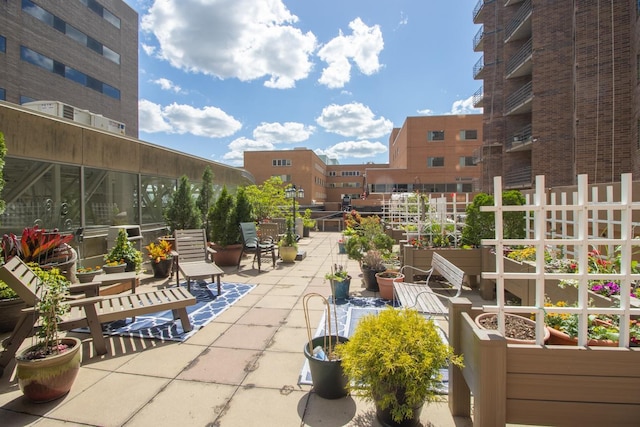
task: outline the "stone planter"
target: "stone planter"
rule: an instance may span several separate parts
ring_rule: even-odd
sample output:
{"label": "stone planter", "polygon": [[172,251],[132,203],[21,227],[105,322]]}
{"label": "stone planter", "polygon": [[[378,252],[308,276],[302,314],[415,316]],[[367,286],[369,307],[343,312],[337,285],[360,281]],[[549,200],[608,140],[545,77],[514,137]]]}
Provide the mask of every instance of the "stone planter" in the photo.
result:
{"label": "stone planter", "polygon": [[81,283],[88,283],[93,281],[96,276],[103,273],[103,270],[95,270],[97,271],[84,272],[80,272],[76,273],[77,280]]}
{"label": "stone planter", "polygon": [[127,266],[126,262],[125,264],[116,265],[116,266],[103,265],[102,268],[106,274],[110,274],[119,273],[125,272],[125,270]]}

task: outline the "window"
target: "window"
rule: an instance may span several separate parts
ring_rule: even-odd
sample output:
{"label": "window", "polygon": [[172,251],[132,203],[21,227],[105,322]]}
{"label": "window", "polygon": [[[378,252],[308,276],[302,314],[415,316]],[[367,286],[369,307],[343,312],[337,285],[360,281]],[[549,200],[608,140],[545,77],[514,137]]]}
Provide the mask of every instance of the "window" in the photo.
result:
{"label": "window", "polygon": [[6,52],[6,39],[4,36],[0,36],[0,52]]}
{"label": "window", "polygon": [[438,130],[436,131],[428,131],[428,141],[441,141],[445,139],[445,134],[444,130]]}
{"label": "window", "polygon": [[329,171],[328,176],[333,177],[337,176],[336,175],[336,171]]}
{"label": "window", "polygon": [[342,171],[341,176],[359,176],[360,174],[360,172],[358,171]]}
{"label": "window", "polygon": [[81,72],[74,69],[23,46],[21,46],[21,59],[46,70],[64,77],[75,82],[104,94],[115,99],[120,99],[120,91],[113,87]]}
{"label": "window", "polygon": [[273,159],[272,162],[272,166],[291,166],[291,160],[289,159]]}
{"label": "window", "polygon": [[0,100],[6,100],[6,92],[4,88],[0,88]]}
{"label": "window", "polygon": [[120,29],[120,19],[114,15],[106,9],[95,0],[79,0],[82,4],[115,27]]}
{"label": "window", "polygon": [[474,157],[470,156],[461,156],[459,159],[459,165],[463,167],[476,166],[475,162],[474,161]]}
{"label": "window", "polygon": [[477,135],[477,130],[461,130],[460,133],[460,140],[477,140],[478,136]]}
{"label": "window", "polygon": [[444,157],[429,157],[427,162],[427,166],[430,167],[444,167]]}

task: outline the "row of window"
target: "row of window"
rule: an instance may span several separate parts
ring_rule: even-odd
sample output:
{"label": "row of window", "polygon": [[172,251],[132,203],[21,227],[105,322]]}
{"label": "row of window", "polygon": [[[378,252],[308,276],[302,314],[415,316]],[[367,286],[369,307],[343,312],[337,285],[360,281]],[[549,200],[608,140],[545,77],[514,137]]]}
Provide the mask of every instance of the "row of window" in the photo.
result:
{"label": "row of window", "polygon": [[[427,141],[445,141],[445,130],[431,130],[427,132]],[[478,130],[461,130],[459,134],[459,140],[478,140]]]}
{"label": "row of window", "polygon": [[361,183],[357,182],[341,182],[337,183],[331,183],[329,184],[329,188],[357,188],[361,187]]}
{"label": "row of window", "polygon": [[22,10],[28,14],[64,34],[68,37],[86,47],[103,56],[116,64],[120,64],[120,55],[93,38],[85,34],[58,17],[52,14],[29,0],[22,0]]}
{"label": "row of window", "polygon": [[273,159],[272,162],[272,166],[291,166],[292,164],[291,160],[289,159]]}
{"label": "row of window", "polygon": [[418,191],[416,192],[431,193],[468,193],[473,192],[473,183],[469,182],[460,182],[456,183],[437,183],[415,184],[402,183],[398,184],[374,184],[370,185],[371,193],[409,192]]}
{"label": "row of window", "polygon": [[[427,162],[427,167],[445,167],[445,157],[428,157]],[[476,166],[475,162],[474,157],[470,156],[460,156],[459,159],[459,165],[462,167]]]}
{"label": "row of window", "polygon": [[40,67],[55,74],[59,75],[89,88],[104,94],[115,99],[120,100],[120,90],[97,79],[87,75],[81,72],[23,46],[21,46],[21,59],[24,61]]}
{"label": "row of window", "polygon": [[119,18],[106,9],[100,4],[95,0],[79,0],[80,2],[92,11],[115,27],[120,29],[121,22]]}

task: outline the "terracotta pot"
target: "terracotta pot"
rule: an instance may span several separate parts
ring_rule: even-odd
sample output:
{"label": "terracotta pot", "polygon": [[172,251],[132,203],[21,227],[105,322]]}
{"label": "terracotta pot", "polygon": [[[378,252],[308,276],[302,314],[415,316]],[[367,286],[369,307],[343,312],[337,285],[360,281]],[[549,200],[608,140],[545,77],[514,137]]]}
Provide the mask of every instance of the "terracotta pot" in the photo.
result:
{"label": "terracotta pot", "polygon": [[16,355],[16,375],[20,389],[29,400],[39,403],[48,402],[66,395],[69,391],[76,377],[80,367],[82,343],[78,338],[66,337],[59,340],[60,343],[66,344],[70,347],[63,353],[46,357],[42,359],[29,359],[24,356],[33,348],[29,347]]}
{"label": "terracotta pot", "polygon": [[[509,319],[516,319],[524,321],[528,325],[530,326],[533,331],[535,331],[536,323],[532,320],[524,317],[509,313],[505,313],[505,322],[509,322]],[[475,322],[478,327],[482,329],[488,329],[481,323],[485,319],[494,317],[497,315],[494,313],[483,313],[475,317]],[[537,344],[535,339],[530,340],[528,339],[519,339],[506,336],[507,342],[515,344]],[[546,344],[550,337],[550,328],[545,327],[544,341]]]}
{"label": "terracotta pot", "polygon": [[[578,342],[577,338],[572,338],[567,334],[559,330],[549,327],[550,337],[547,344],[554,345],[569,345],[576,346]],[[601,340],[592,339],[588,340],[588,346],[604,346],[615,347],[619,345],[618,341],[605,340]]]}
{"label": "terracotta pot", "polygon": [[216,265],[221,266],[237,266],[239,262],[242,251],[242,244],[235,244],[231,245],[224,246],[214,245],[210,246],[216,251],[213,255],[213,259]]}
{"label": "terracotta pot", "polygon": [[403,273],[385,271],[374,274],[375,275],[379,289],[380,297],[387,300],[393,300],[393,282],[403,282],[405,277]]}

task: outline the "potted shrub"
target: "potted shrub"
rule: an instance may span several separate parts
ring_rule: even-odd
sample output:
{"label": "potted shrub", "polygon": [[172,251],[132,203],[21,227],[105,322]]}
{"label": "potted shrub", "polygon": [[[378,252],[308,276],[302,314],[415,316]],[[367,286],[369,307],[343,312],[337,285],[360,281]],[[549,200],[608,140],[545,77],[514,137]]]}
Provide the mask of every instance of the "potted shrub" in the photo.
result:
{"label": "potted shrub", "polygon": [[160,239],[157,244],[153,242],[146,246],[151,263],[152,268],[155,278],[165,278],[169,277],[173,263],[172,246],[170,242],[164,239]]}
{"label": "potted shrub", "polygon": [[58,320],[70,309],[64,302],[70,282],[55,268],[44,270],[34,263],[28,265],[42,282],[39,288],[41,294],[36,308],[41,320],[41,326],[38,331],[36,343],[16,354],[16,376],[18,380],[19,387],[27,398],[35,402],[47,402],[58,398],[68,393],[78,373],[81,360],[81,343],[79,339],[70,337],[60,338],[58,334]]}
{"label": "potted shrub", "polygon": [[250,222],[250,207],[246,199],[244,190],[239,187],[236,197],[229,193],[225,185],[213,206],[209,212],[208,219],[211,229],[211,247],[215,250],[214,257],[215,263],[220,266],[232,266],[237,265],[242,252],[242,238],[240,228],[240,222]]}
{"label": "potted shrub", "polygon": [[111,270],[109,267],[120,265],[124,262],[126,265],[124,271],[132,271],[139,272],[141,269],[143,260],[141,251],[137,250],[132,242],[128,240],[128,235],[125,228],[119,229],[115,244],[105,256],[105,264],[103,267],[108,274]]}
{"label": "potted shrub", "polygon": [[379,287],[377,281],[376,274],[387,270],[383,263],[384,259],[381,252],[375,249],[370,249],[361,257],[361,270],[363,274],[363,279],[367,290],[375,292],[379,292]]}
{"label": "potted shrub", "polygon": [[440,378],[440,369],[447,367],[451,363],[457,366],[462,366],[462,357],[454,354],[452,348],[442,340],[433,320],[427,319],[415,309],[396,309],[389,307],[375,315],[366,315],[360,320],[348,342],[338,346],[336,350],[342,361],[342,367],[349,380],[349,387],[352,393],[374,402],[376,407],[376,415],[383,425],[417,425],[423,404],[434,399],[436,386]]}
{"label": "potted shrub", "polygon": [[325,279],[330,281],[332,293],[334,301],[344,300],[349,298],[349,293],[351,277],[344,266],[335,264],[332,267],[330,272],[325,274]]}
{"label": "potted shrub", "polygon": [[303,226],[303,237],[309,237],[310,233],[310,230],[314,229],[316,226],[316,220],[312,219],[311,217],[312,211],[308,208],[304,211],[304,215],[302,216]]}
{"label": "potted shrub", "polygon": [[283,262],[287,262],[289,263],[294,262],[297,256],[298,247],[297,244],[296,237],[293,231],[293,221],[290,216],[287,220],[287,229],[285,234],[278,244],[278,250],[281,258]]}
{"label": "potted shrub", "polygon": [[192,195],[192,188],[188,176],[184,175],[180,177],[177,190],[173,193],[163,213],[166,222],[172,232],[179,229],[193,229],[200,228],[202,224],[201,214],[196,204],[196,201]]}

